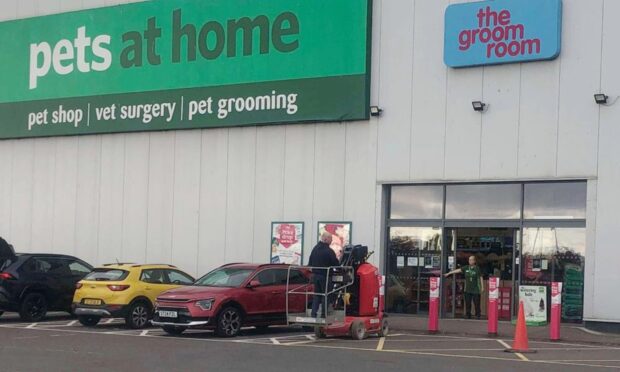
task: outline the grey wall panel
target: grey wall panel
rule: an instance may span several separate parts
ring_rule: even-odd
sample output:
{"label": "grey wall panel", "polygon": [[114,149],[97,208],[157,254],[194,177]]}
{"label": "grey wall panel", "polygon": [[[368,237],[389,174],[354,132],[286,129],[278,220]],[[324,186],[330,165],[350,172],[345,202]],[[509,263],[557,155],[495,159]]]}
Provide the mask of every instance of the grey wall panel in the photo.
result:
{"label": "grey wall panel", "polygon": [[55,167],[55,176],[53,180],[53,193],[54,197],[53,206],[53,219],[51,223],[53,227],[53,236],[51,248],[53,252],[75,254],[75,232],[76,220],[75,216],[76,206],[77,176],[78,146],[78,137],[65,137],[56,139],[55,143],[56,147],[55,154],[56,158]]}
{"label": "grey wall panel", "polygon": [[314,242],[316,242],[316,223],[320,220],[329,220],[338,221],[343,219],[344,205],[345,171],[345,150],[346,146],[345,139],[345,124],[339,123],[317,125],[316,132],[314,163],[314,181],[313,208]]}
{"label": "grey wall panel", "polygon": [[381,1],[381,17],[388,22],[381,22],[380,45],[381,69],[379,73],[379,104],[384,110],[382,123],[379,127],[378,161],[378,177],[382,180],[409,179],[409,161],[411,141],[409,134],[411,126],[411,96],[413,49],[404,45],[413,45],[413,34],[414,2],[409,0]]}
{"label": "grey wall panel", "polygon": [[480,152],[481,152],[480,175],[482,179],[507,179],[517,177],[517,172],[519,129],[519,113],[521,66],[515,63],[515,65],[486,67],[484,71],[483,90],[483,101],[489,105],[488,111],[482,115],[482,126]]}
{"label": "grey wall panel", "polygon": [[255,181],[256,132],[258,128],[250,127],[248,128],[236,128],[230,129],[229,138],[228,158],[227,195],[226,234],[226,262],[252,262],[253,247],[256,242],[252,240],[254,235]]}
{"label": "grey wall panel", "polygon": [[32,240],[31,244],[34,250],[41,251],[51,251],[54,233],[54,228],[55,224],[54,217],[55,176],[56,172],[55,166],[56,156],[56,139],[47,139],[42,139],[34,140],[34,159],[32,199]]}
{"label": "grey wall panel", "polygon": [[122,243],[124,259],[133,262],[145,262],[146,258],[147,244],[148,200],[149,181],[150,137],[148,133],[126,134],[125,145],[125,153],[124,166],[125,172],[123,186],[123,225],[130,228],[123,228]]}
{"label": "grey wall panel", "polygon": [[175,132],[159,132],[150,134],[149,155],[148,203],[147,242],[146,262],[170,262],[172,258],[172,233],[174,189],[175,155]]}
{"label": "grey wall panel", "polygon": [[436,63],[443,59],[443,12],[449,1],[416,1],[414,40],[412,102],[411,101],[413,119],[411,131],[411,138],[410,179],[415,180],[430,180],[443,178],[445,161],[446,97],[447,69],[443,63]]}
{"label": "grey wall panel", "polygon": [[[10,239],[11,214],[12,208],[12,193],[13,181],[12,177],[0,177],[0,236]],[[0,144],[0,174],[8,175],[12,174],[13,158],[13,151],[14,141],[2,141]]]}
{"label": "grey wall panel", "polygon": [[314,188],[314,177],[321,177],[320,174],[315,174],[315,153],[316,129],[319,124],[311,125],[292,125],[286,126],[286,135],[284,167],[283,202],[283,212],[282,219],[286,221],[305,221],[304,252],[304,262],[307,262],[311,249],[316,242],[316,227],[313,222]]}
{"label": "grey wall panel", "polygon": [[256,154],[256,170],[254,204],[254,222],[253,237],[254,245],[252,255],[252,262],[269,262],[271,249],[270,240],[270,227],[272,221],[281,221],[283,217],[284,172],[285,168],[284,164],[286,127],[281,126],[277,127],[262,127],[257,131]]}
{"label": "grey wall panel", "polygon": [[122,247],[123,228],[131,228],[131,226],[124,226],[123,221],[123,210],[125,166],[125,136],[107,135],[102,138],[101,149],[101,168],[99,198],[99,224],[98,247],[98,259],[99,263],[110,263],[124,260],[124,253]]}
{"label": "grey wall panel", "polygon": [[556,176],[557,152],[558,104],[560,60],[547,62],[523,64],[521,72],[521,83],[520,108],[518,176],[524,178],[546,178]]}
{"label": "grey wall panel", "polygon": [[[620,209],[620,200],[618,193],[620,182],[620,147],[617,142],[620,137],[620,105],[608,106],[600,107],[600,127],[598,155],[598,175],[596,199],[596,234],[594,238],[595,247],[588,246],[586,258],[588,262],[586,274],[586,280],[591,279],[590,283],[586,285],[586,299],[592,301],[590,306],[586,306],[587,312],[585,316],[590,319],[611,319],[620,321],[617,309],[620,308],[620,300],[617,295],[617,284],[620,277],[616,268],[620,258],[620,252],[618,248],[618,232],[620,228],[620,221],[617,214]],[[620,86],[620,50],[618,46],[620,42],[620,24],[617,20],[617,14],[620,14],[620,2],[614,1],[605,1],[602,76],[602,85],[601,90],[611,95],[616,95]]]}
{"label": "grey wall panel", "polygon": [[371,250],[375,249],[375,230],[367,227],[375,225],[375,206],[373,202],[375,195],[375,187],[377,155],[377,142],[375,134],[378,120],[371,120],[370,122],[360,123],[346,123],[346,141],[344,203],[344,220],[353,221],[353,243],[368,245]]}
{"label": "grey wall panel", "polygon": [[172,263],[177,266],[195,274],[196,266],[196,260],[198,253],[200,182],[202,136],[200,130],[189,130],[176,133],[175,154],[174,187],[174,196],[172,230]]}
{"label": "grey wall panel", "polygon": [[199,233],[196,275],[201,275],[220,265],[225,262],[226,242],[226,218],[228,171],[228,129],[202,130],[202,141],[201,162]]}
{"label": "grey wall panel", "polygon": [[100,219],[99,211],[101,172],[101,152],[102,136],[86,136],[78,138],[77,180],[75,217],[76,221],[75,236],[75,246],[76,254],[83,259],[92,264],[96,264],[100,263],[98,256],[99,223]]}
{"label": "grey wall panel", "polygon": [[446,128],[445,161],[445,179],[477,179],[480,175],[480,160],[481,114],[473,111],[471,102],[475,100],[482,100],[483,67],[459,70],[450,69],[448,75],[448,85],[447,100],[449,104],[447,109]]}
{"label": "grey wall panel", "polygon": [[596,151],[598,136],[598,107],[594,102],[592,96],[600,90],[601,39],[603,0],[593,0],[585,2],[577,0],[566,0],[564,8],[564,22],[570,26],[565,28],[563,35],[562,62],[560,81],[560,92],[557,176],[595,175],[597,166]]}
{"label": "grey wall panel", "polygon": [[11,203],[11,209],[9,233],[12,243],[18,251],[27,252],[32,251],[31,243],[32,221],[32,200],[33,180],[34,158],[34,140],[21,140],[15,142],[13,149],[12,166],[10,176],[13,182],[10,193]]}

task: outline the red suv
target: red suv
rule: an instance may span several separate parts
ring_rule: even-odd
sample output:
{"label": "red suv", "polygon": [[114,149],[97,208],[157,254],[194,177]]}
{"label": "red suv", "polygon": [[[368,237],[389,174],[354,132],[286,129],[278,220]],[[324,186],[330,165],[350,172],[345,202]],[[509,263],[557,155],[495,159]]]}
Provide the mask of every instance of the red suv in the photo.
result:
{"label": "red suv", "polygon": [[[170,334],[180,334],[188,328],[214,329],[217,335],[223,337],[235,337],[243,326],[254,326],[258,328],[265,328],[269,326],[286,324],[286,288],[289,265],[279,264],[229,264],[216,269],[196,281],[193,285],[166,291],[158,297],[152,323]],[[290,270],[289,289],[310,286],[310,271],[295,268]],[[294,295],[289,297],[289,311],[298,313],[305,312],[308,299],[303,295]]]}

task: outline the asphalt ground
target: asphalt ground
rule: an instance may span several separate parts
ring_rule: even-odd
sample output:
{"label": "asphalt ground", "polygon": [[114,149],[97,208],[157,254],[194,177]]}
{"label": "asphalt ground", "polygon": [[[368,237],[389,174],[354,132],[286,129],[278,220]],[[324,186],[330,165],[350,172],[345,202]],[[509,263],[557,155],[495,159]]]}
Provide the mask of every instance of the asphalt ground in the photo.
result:
{"label": "asphalt ground", "polygon": [[503,351],[511,340],[497,339],[430,335],[419,333],[393,331],[385,339],[373,336],[361,341],[344,338],[316,339],[313,334],[294,327],[274,327],[261,332],[252,328],[244,329],[241,336],[231,339],[219,338],[209,331],[189,331],[180,336],[171,336],[156,328],[141,330],[128,330],[120,319],[103,320],[97,327],[89,328],[81,326],[76,320],[68,316],[53,316],[40,323],[24,323],[9,314],[0,319],[0,371],[187,371],[191,370],[212,371],[325,371],[343,370],[368,371],[389,371],[404,370],[445,371],[571,371],[620,369],[620,347],[570,343],[530,342],[530,347],[538,352],[531,354],[514,354]]}

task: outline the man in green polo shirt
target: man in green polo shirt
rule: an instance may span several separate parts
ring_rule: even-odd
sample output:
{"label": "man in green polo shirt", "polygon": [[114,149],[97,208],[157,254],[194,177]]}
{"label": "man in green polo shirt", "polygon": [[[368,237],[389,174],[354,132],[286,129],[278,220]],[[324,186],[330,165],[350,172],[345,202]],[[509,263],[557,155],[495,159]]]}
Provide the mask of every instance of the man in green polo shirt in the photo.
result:
{"label": "man in green polo shirt", "polygon": [[483,289],[483,280],[481,270],[477,265],[475,256],[470,256],[468,261],[469,265],[450,271],[443,276],[447,277],[454,274],[463,273],[465,277],[464,298],[465,296],[465,310],[467,319],[471,319],[471,302],[474,302],[476,318],[480,319],[481,314],[480,305],[480,300]]}

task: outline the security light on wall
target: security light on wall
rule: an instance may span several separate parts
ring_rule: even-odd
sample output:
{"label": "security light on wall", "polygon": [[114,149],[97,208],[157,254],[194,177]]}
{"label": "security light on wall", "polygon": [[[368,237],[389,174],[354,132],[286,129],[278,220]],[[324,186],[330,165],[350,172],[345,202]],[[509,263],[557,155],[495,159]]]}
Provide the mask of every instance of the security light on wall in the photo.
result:
{"label": "security light on wall", "polygon": [[472,101],[472,106],[475,112],[485,112],[488,108],[488,104],[485,103],[480,101]]}
{"label": "security light on wall", "polygon": [[606,106],[610,106],[614,104],[615,104],[619,97],[615,97],[610,100],[609,96],[603,93],[597,93],[595,94],[594,95],[594,99],[597,104]]}
{"label": "security light on wall", "polygon": [[377,117],[381,115],[383,111],[383,109],[382,109],[377,106],[371,106],[370,109],[370,115],[374,117]]}
{"label": "security light on wall", "polygon": [[606,95],[601,93],[597,93],[599,94],[594,94],[594,98],[596,103],[599,104],[604,105],[608,103],[609,96]]}

